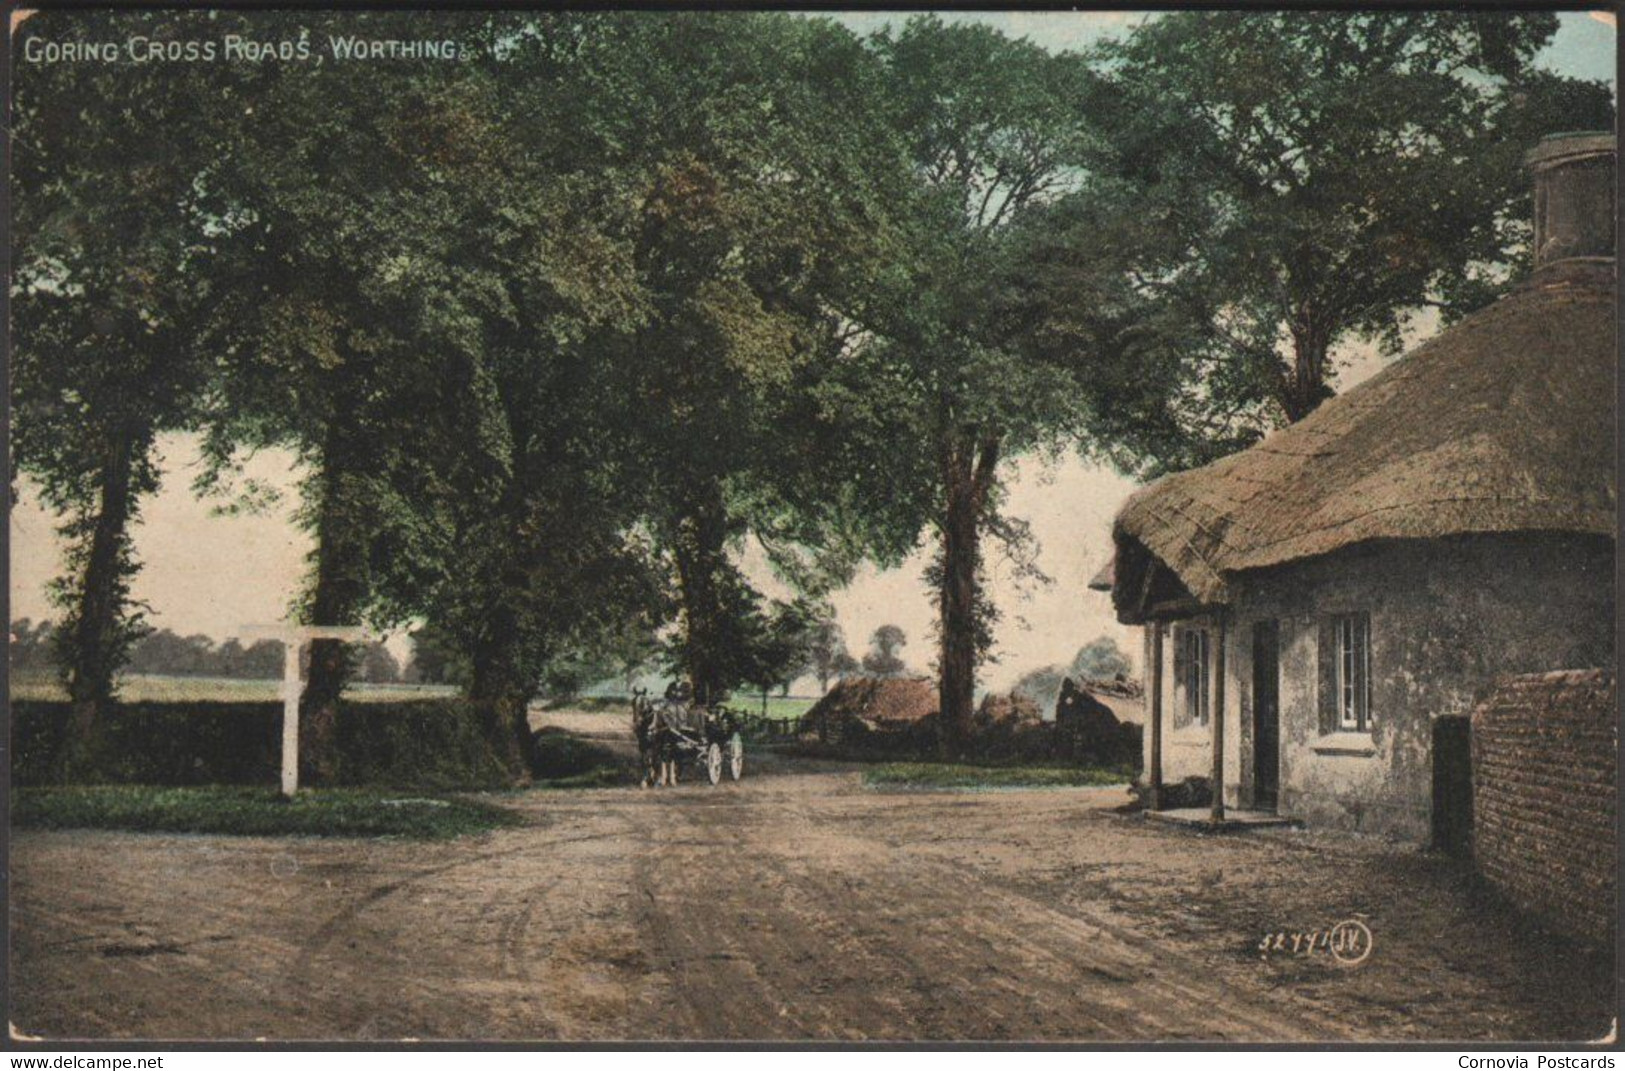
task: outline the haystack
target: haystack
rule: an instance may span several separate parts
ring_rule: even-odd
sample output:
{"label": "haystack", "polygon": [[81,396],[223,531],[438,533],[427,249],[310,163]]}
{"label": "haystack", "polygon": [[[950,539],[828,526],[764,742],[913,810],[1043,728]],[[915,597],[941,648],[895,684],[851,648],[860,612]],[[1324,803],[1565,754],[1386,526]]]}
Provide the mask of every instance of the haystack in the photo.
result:
{"label": "haystack", "polygon": [[800,727],[802,732],[815,733],[821,742],[837,743],[854,733],[895,733],[907,730],[937,712],[937,692],[931,681],[919,678],[881,678],[855,677],[842,679],[804,715]]}
{"label": "haystack", "polygon": [[1041,710],[1036,702],[1027,696],[1016,692],[1005,695],[986,694],[974,717],[979,725],[1037,723],[1042,720]]}

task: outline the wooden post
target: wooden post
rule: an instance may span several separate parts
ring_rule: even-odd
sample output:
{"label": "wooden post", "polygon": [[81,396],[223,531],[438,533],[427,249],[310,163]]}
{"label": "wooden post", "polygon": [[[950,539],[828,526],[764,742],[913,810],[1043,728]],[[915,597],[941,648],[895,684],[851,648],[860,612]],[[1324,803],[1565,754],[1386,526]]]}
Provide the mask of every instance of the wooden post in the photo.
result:
{"label": "wooden post", "polygon": [[1158,811],[1163,809],[1162,742],[1163,651],[1163,623],[1155,620],[1152,624],[1151,671],[1149,675],[1150,703],[1150,756],[1148,772],[1151,810]]}
{"label": "wooden post", "polygon": [[1223,822],[1225,815],[1223,787],[1224,765],[1224,733],[1226,677],[1226,616],[1221,610],[1217,620],[1214,672],[1212,723],[1213,765],[1213,788],[1211,818],[1214,823]]}
{"label": "wooden post", "polygon": [[283,713],[281,779],[281,794],[290,799],[298,790],[299,724],[299,705],[301,694],[300,652],[305,642],[316,639],[332,639],[354,642],[366,638],[368,632],[364,628],[352,626],[303,626],[295,624],[247,625],[240,630],[244,636],[263,636],[280,641],[284,649],[284,668],[282,684]]}
{"label": "wooden post", "polygon": [[282,637],[284,652],[284,667],[282,685],[283,711],[281,779],[281,792],[284,797],[293,798],[298,788],[300,669],[301,643],[296,635],[290,634]]}

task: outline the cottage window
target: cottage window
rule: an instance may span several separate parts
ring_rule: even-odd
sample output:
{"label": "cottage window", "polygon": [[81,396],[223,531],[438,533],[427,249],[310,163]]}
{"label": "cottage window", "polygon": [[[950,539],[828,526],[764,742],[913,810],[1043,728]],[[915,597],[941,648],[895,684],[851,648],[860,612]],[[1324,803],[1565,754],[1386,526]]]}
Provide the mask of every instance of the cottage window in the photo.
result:
{"label": "cottage window", "polygon": [[1184,724],[1206,725],[1209,717],[1211,677],[1209,666],[1211,650],[1208,631],[1204,629],[1191,629],[1183,632],[1183,658]]}
{"label": "cottage window", "polygon": [[1331,647],[1333,700],[1338,730],[1349,732],[1369,732],[1372,726],[1369,697],[1370,660],[1369,641],[1369,617],[1364,614],[1345,614],[1333,617],[1331,623]]}

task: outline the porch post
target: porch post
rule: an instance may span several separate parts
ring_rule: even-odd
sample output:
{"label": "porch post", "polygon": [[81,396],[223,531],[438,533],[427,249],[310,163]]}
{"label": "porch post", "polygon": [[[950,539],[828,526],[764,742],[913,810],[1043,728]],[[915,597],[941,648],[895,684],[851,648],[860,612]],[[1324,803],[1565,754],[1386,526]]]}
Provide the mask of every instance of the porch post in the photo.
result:
{"label": "porch post", "polygon": [[1151,809],[1157,811],[1163,809],[1162,744],[1163,647],[1163,623],[1159,620],[1151,623],[1151,671],[1149,675],[1150,703],[1150,756],[1148,773]]}
{"label": "porch post", "polygon": [[1227,615],[1222,610],[1217,616],[1217,637],[1214,667],[1215,679],[1213,688],[1212,731],[1213,765],[1212,781],[1213,786],[1211,818],[1214,823],[1222,822],[1226,814],[1223,795],[1226,670],[1226,635]]}

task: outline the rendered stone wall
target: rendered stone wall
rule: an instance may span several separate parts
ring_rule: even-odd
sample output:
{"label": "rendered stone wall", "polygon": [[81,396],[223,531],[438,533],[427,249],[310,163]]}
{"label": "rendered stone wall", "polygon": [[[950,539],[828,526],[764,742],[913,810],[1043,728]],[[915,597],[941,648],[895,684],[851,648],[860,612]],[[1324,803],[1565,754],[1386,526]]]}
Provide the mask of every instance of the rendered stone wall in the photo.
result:
{"label": "rendered stone wall", "polygon": [[[1275,621],[1279,629],[1280,764],[1278,812],[1314,827],[1350,829],[1422,844],[1432,835],[1432,721],[1443,716],[1467,716],[1500,678],[1513,674],[1612,665],[1614,644],[1613,543],[1605,538],[1531,534],[1373,543],[1239,578],[1237,599],[1228,616],[1224,792],[1229,806],[1253,806],[1256,772],[1253,768],[1252,627],[1260,621]],[[1326,733],[1322,724],[1319,648],[1324,615],[1358,611],[1370,614],[1372,731],[1367,734]],[[1175,727],[1175,713],[1185,696],[1174,670],[1175,631],[1171,628],[1164,644],[1164,781],[1211,773],[1211,727]]]}

